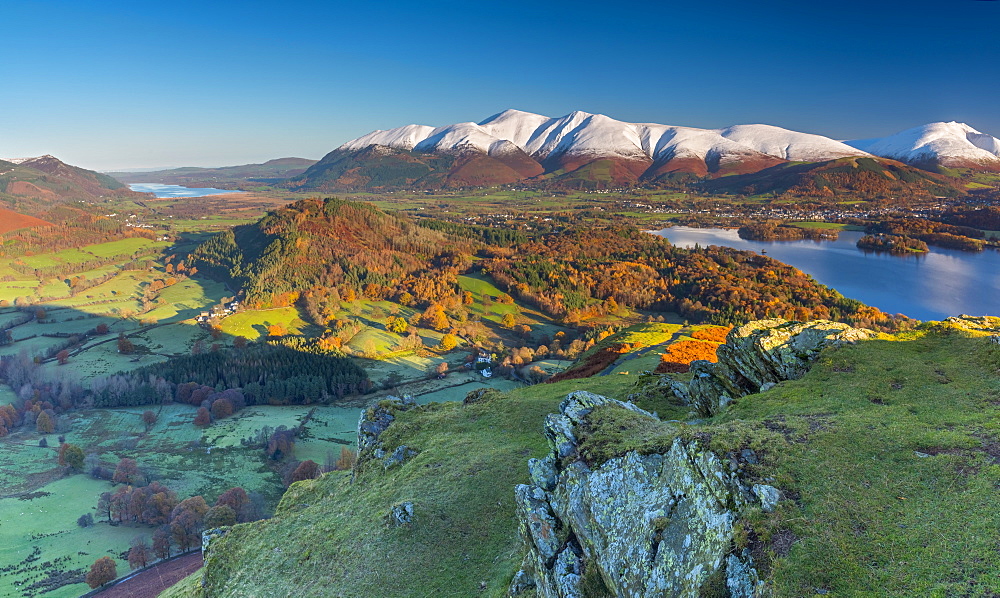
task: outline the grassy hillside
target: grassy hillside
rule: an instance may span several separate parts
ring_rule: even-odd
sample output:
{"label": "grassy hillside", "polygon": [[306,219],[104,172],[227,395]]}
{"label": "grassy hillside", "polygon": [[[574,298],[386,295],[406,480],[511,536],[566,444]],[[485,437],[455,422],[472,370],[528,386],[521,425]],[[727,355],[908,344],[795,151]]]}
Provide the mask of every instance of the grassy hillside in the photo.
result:
{"label": "grassy hillside", "polygon": [[156,183],[192,186],[199,184],[216,186],[220,184],[239,184],[262,179],[273,182],[301,174],[316,162],[316,160],[289,157],[270,160],[260,164],[252,164],[212,168],[188,167],[141,173],[131,172],[109,173],[118,180],[128,183]]}
{"label": "grassy hillside", "polygon": [[[1000,480],[1000,352],[981,333],[947,325],[929,325],[922,330],[827,352],[804,378],[738,401],[722,416],[681,426],[681,433],[723,454],[732,453],[744,479],[775,484],[785,497],[774,514],[751,512],[737,541],[749,548],[777,595],[992,596],[1000,586],[1000,557],[996,549],[996,488]],[[339,473],[292,486],[274,520],[235,527],[216,547],[225,556],[214,560],[207,577],[211,596],[266,595],[501,596],[522,557],[513,517],[512,486],[527,480],[527,459],[543,452],[542,420],[568,391],[581,388],[623,400],[634,389],[634,377],[606,376],[528,387],[472,405],[434,405],[403,413],[383,438],[390,449],[403,443],[421,452],[409,462],[389,470],[368,466],[352,481]],[[640,425],[609,413],[597,418],[585,442],[594,458],[607,458],[633,448],[651,453],[671,444],[676,428]],[[413,501],[416,511],[412,527],[387,527],[384,518],[394,503]],[[654,395],[641,404],[666,419],[687,419],[686,410]],[[198,595],[192,583],[168,595]],[[744,449],[754,450],[755,460],[746,459]]]}
{"label": "grassy hillside", "polygon": [[802,196],[817,196],[888,197],[894,194],[914,194],[922,196],[957,196],[964,193],[963,184],[954,179],[908,166],[895,161],[871,158],[844,158],[830,161],[814,163],[790,163],[782,164],[753,173],[730,176],[704,182],[700,188],[711,193],[733,193],[751,195],[763,193],[791,193]]}

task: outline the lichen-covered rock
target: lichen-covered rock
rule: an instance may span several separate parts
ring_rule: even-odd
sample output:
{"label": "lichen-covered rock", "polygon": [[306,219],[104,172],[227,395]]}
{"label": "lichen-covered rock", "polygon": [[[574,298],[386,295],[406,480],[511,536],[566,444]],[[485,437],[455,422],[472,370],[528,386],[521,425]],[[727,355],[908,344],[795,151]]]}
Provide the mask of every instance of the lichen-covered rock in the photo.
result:
{"label": "lichen-covered rock", "polygon": [[995,334],[1000,333],[1000,317],[990,316],[973,316],[963,315],[946,318],[943,322],[952,327],[976,333],[989,334]]}
{"label": "lichen-covered rock", "polygon": [[533,484],[546,491],[551,491],[554,487],[556,482],[557,476],[555,459],[552,455],[548,455],[542,459],[537,459],[533,458],[528,461],[529,476]]}
{"label": "lichen-covered rock", "polygon": [[229,531],[229,526],[220,527],[202,531],[202,554],[203,558],[207,558],[211,543],[215,540],[225,535]]}
{"label": "lichen-covered rock", "polygon": [[384,468],[388,469],[394,466],[399,465],[418,454],[417,450],[411,448],[406,445],[399,445],[393,452],[383,459],[383,464]]}
{"label": "lichen-covered rock", "polygon": [[781,493],[777,488],[768,485],[754,484],[752,487],[752,492],[760,501],[763,512],[773,512],[781,498]]}
{"label": "lichen-covered rock", "polygon": [[674,378],[669,374],[653,374],[648,372],[641,375],[635,386],[640,390],[627,396],[628,402],[636,403],[643,399],[665,397],[673,396],[670,402],[682,405],[687,405],[691,404],[688,385]]}
{"label": "lichen-covered rock", "polygon": [[521,535],[532,547],[532,552],[536,554],[543,566],[555,558],[563,544],[564,538],[560,538],[557,532],[557,524],[546,495],[545,491],[538,487],[525,485],[518,485],[515,489],[516,510],[521,528]]}
{"label": "lichen-covered rock", "polygon": [[733,329],[717,352],[718,362],[714,364],[702,361],[692,362],[692,378],[688,391],[690,401],[703,415],[717,414],[731,400],[769,388],[781,381],[801,378],[823,349],[870,338],[876,334],[869,330],[854,328],[842,323],[823,320],[799,322],[775,319],[755,321]]}
{"label": "lichen-covered rock", "polygon": [[358,426],[358,464],[373,459],[381,459],[385,457],[386,452],[379,442],[380,435],[392,424],[398,413],[418,406],[413,398],[408,396],[400,397],[389,396],[367,407],[360,416]]}
{"label": "lichen-covered rock", "polygon": [[412,502],[407,501],[392,506],[386,517],[387,523],[391,526],[395,527],[408,526],[412,523],[414,512],[414,506]]}
{"label": "lichen-covered rock", "polygon": [[730,469],[712,453],[677,439],[666,454],[642,455],[634,451],[592,467],[578,456],[576,426],[584,422],[594,406],[609,404],[655,417],[630,404],[587,393],[573,393],[560,405],[560,413],[545,420],[552,453],[545,459],[532,462],[532,480],[548,481],[547,460],[554,470],[555,482],[548,492],[540,485],[519,485],[515,493],[517,512],[528,553],[521,570],[509,586],[512,596],[533,586],[540,597],[563,598],[580,595],[583,571],[594,567],[609,590],[618,597],[698,596],[702,585],[724,565],[732,543],[734,524],[750,495]]}
{"label": "lichen-covered rock", "polygon": [[744,549],[739,556],[732,554],[727,557],[726,583],[730,598],[762,598],[768,595],[767,586],[759,577],[758,573],[753,565],[753,561],[748,550]]}

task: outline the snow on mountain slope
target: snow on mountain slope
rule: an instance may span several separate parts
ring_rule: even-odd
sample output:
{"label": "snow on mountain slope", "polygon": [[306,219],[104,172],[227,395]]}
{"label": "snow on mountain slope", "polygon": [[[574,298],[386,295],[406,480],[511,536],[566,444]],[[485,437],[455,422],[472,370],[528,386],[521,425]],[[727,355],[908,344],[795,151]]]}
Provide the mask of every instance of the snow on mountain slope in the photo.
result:
{"label": "snow on mountain slope", "polygon": [[615,158],[633,161],[663,161],[688,158],[719,163],[734,162],[746,159],[774,158],[795,161],[818,161],[869,154],[823,136],[801,133],[767,125],[741,125],[715,130],[646,123],[640,124],[619,121],[603,115],[576,111],[558,119],[516,110],[507,110],[477,123],[463,123],[436,128],[412,125],[386,131],[377,131],[343,144],[340,149],[353,150],[376,144],[407,150],[439,152],[471,148],[490,155],[513,151],[509,143],[540,161],[569,157],[581,158]]}
{"label": "snow on mountain slope", "polygon": [[762,153],[792,161],[806,161],[813,162],[853,156],[865,155],[865,153],[855,148],[823,136],[792,131],[774,126],[759,124],[738,125],[719,130],[721,136]]}
{"label": "snow on mountain slope", "polygon": [[413,124],[389,130],[377,130],[342,145],[339,149],[350,150],[360,149],[374,145],[381,145],[398,149],[411,150],[420,142],[426,139],[435,131],[434,127]]}
{"label": "snow on mountain slope", "polygon": [[910,163],[937,162],[945,165],[966,166],[976,164],[1000,164],[1000,140],[990,135],[982,133],[964,123],[952,122],[936,122],[909,129],[888,137],[848,141],[846,144],[879,156]]}

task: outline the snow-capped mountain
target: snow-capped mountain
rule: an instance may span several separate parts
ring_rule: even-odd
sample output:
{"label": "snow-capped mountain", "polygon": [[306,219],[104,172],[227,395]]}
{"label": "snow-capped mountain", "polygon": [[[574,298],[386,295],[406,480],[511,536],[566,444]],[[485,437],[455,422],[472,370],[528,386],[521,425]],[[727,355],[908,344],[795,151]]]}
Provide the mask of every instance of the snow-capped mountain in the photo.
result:
{"label": "snow-capped mountain", "polygon": [[844,143],[848,145],[875,155],[919,166],[931,166],[940,165],[954,167],[986,168],[992,170],[1000,169],[1000,139],[978,131],[967,124],[955,122],[936,122],[909,129],[888,137],[848,141]]}
{"label": "snow-capped mountain", "polygon": [[853,156],[867,156],[866,152],[822,136],[797,132],[768,125],[741,125],[720,129],[703,129],[647,123],[627,123],[602,115],[578,111],[556,118],[515,110],[507,110],[477,123],[462,123],[435,128],[419,125],[410,125],[384,131],[376,131],[343,144],[338,150],[357,150],[376,145],[420,152],[454,152],[473,151],[492,156],[506,155],[523,152],[550,170],[560,168],[571,170],[591,160],[606,158],[635,163],[632,169],[639,174],[654,163],[658,172],[677,170],[703,174],[747,166],[752,171],[786,161],[821,161]]}
{"label": "snow-capped mountain", "polygon": [[56,159],[55,157],[47,154],[47,155],[33,157],[11,158],[0,158],[1,160],[18,165],[38,160],[51,159],[53,160]]}

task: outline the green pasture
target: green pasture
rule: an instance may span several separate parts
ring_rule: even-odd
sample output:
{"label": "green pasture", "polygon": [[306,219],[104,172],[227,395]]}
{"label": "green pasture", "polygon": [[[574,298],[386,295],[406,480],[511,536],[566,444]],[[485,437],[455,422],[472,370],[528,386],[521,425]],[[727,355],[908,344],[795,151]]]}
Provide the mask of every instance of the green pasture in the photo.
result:
{"label": "green pasture", "polygon": [[285,307],[261,310],[247,310],[225,317],[221,322],[221,328],[224,333],[231,336],[242,336],[248,339],[253,340],[267,335],[267,326],[272,325],[283,325],[290,335],[298,335],[308,325],[296,307]]}

